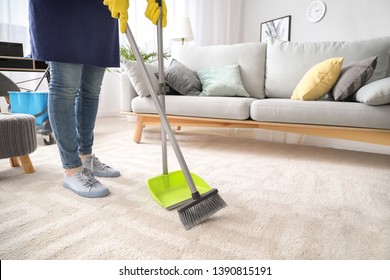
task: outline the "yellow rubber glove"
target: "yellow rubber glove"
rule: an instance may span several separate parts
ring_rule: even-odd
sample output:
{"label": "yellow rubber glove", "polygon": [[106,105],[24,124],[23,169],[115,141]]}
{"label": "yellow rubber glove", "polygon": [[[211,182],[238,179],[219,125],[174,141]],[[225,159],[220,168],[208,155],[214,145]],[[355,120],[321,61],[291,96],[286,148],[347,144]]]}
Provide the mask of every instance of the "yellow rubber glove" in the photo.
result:
{"label": "yellow rubber glove", "polygon": [[114,18],[118,18],[120,21],[120,31],[123,33],[127,32],[126,31],[127,24],[128,18],[128,13],[127,11],[129,7],[129,0],[104,0],[102,4],[106,5],[111,12],[111,16]]}
{"label": "yellow rubber glove", "polygon": [[[146,18],[148,18],[152,23],[156,25],[160,16],[160,10],[157,2],[155,1],[157,0],[147,0],[148,3],[147,6],[145,13]],[[166,27],[167,23],[167,10],[165,2],[165,0],[162,0],[162,27]]]}

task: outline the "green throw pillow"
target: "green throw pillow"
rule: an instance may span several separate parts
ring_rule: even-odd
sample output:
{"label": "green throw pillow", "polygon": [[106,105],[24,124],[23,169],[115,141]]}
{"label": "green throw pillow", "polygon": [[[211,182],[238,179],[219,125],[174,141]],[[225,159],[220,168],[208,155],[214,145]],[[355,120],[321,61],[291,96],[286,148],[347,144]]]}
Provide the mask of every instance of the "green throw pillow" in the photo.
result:
{"label": "green throw pillow", "polygon": [[352,99],[365,104],[370,105],[381,105],[390,104],[390,77],[381,79],[368,84],[362,87],[353,95],[352,94]]}
{"label": "green throw pillow", "polygon": [[202,85],[202,91],[201,95],[208,96],[235,96],[248,97],[250,96],[243,86],[240,73],[240,69],[239,65],[230,65],[222,67],[214,67],[206,69],[199,70],[197,74]]}

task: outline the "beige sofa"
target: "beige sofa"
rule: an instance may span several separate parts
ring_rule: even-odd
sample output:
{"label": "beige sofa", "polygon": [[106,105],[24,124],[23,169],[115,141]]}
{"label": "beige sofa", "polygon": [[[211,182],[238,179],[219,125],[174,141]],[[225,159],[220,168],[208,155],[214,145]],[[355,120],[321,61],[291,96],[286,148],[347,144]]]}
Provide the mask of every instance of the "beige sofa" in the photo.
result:
{"label": "beige sofa", "polygon": [[[248,93],[249,97],[225,96],[200,96],[166,95],[166,110],[171,124],[177,127],[188,126],[202,126],[267,129],[316,136],[336,138],[385,145],[390,145],[390,77],[390,37],[350,42],[286,42],[272,39],[267,43],[248,43],[202,47],[183,47],[175,49],[172,53],[172,57],[186,67],[194,72],[212,67],[222,67],[228,65],[239,65],[242,84]],[[375,70],[370,79],[358,90],[364,93],[378,91],[380,96],[375,96],[378,105],[372,105],[357,92],[344,101],[335,101],[328,98],[329,94],[316,101],[291,100],[291,96],[298,83],[311,67],[329,58],[342,57],[344,67],[373,56],[377,57]],[[150,97],[139,97],[135,88],[139,88],[139,76],[134,74],[134,69],[121,74],[122,87],[121,98],[122,114],[136,116],[136,126],[133,140],[140,143],[144,126],[159,124],[159,118]],[[147,65],[150,73],[157,72],[157,66]]]}

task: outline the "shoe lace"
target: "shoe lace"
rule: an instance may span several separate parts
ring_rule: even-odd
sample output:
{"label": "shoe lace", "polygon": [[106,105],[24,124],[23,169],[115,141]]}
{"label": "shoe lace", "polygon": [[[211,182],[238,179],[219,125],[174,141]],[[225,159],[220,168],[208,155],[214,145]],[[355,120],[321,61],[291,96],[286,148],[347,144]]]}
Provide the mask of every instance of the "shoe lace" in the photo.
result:
{"label": "shoe lace", "polygon": [[82,169],[78,175],[78,177],[82,183],[87,189],[88,187],[90,192],[92,188],[93,188],[96,183],[100,183],[99,182],[93,175],[90,171],[84,168],[83,171]]}
{"label": "shoe lace", "polygon": [[105,169],[110,167],[105,164],[101,162],[100,161],[93,153],[91,156],[91,170],[94,171],[95,167],[98,169],[104,170]]}

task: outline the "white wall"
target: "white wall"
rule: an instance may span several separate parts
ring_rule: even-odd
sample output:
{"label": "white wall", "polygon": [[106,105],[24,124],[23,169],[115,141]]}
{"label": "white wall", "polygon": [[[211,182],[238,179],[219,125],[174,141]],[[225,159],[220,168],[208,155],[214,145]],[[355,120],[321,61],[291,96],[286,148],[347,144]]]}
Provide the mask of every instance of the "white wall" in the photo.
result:
{"label": "white wall", "polygon": [[308,5],[315,0],[243,0],[241,42],[252,42],[259,41],[260,27],[261,22],[288,15],[292,15],[291,30],[291,41],[351,41],[386,36],[390,36],[390,0],[324,0],[327,7],[326,13],[323,19],[316,23],[310,23],[306,18],[306,12]]}
{"label": "white wall", "polygon": [[114,69],[110,69],[106,71],[103,81],[100,97],[99,108],[98,113],[98,117],[107,116],[119,116],[120,114],[120,74],[116,72],[119,69],[115,68]]}

